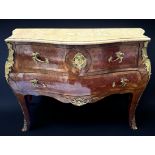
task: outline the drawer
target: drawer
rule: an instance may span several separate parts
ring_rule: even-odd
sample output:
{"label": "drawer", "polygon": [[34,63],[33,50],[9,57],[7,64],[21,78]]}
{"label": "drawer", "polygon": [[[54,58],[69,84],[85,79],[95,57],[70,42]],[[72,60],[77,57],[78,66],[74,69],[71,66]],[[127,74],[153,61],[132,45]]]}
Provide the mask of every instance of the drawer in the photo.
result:
{"label": "drawer", "polygon": [[11,80],[16,81],[16,91],[22,92],[24,94],[42,94],[47,92],[48,93],[54,93],[67,95],[78,96],[107,93],[107,91],[120,91],[136,89],[137,87],[140,88],[144,81],[142,81],[140,73],[136,71],[130,71],[128,72],[122,72],[107,74],[92,76],[73,77],[69,75],[64,75],[59,73],[51,74],[26,73],[11,73],[10,76],[10,86],[11,84]]}
{"label": "drawer", "polygon": [[117,70],[127,68],[137,68],[138,66],[138,59],[139,47],[139,43],[117,43],[113,44],[108,44],[102,45],[99,47],[95,47],[90,49],[89,52],[91,56],[92,61],[91,64],[89,71],[92,72],[103,71],[107,70],[108,71]]}
{"label": "drawer", "polygon": [[54,71],[63,72],[66,70],[65,65],[65,56],[67,51],[65,51],[62,47],[56,46],[50,44],[46,44],[28,43],[24,43],[26,44],[20,43],[16,43],[15,48],[15,56],[14,71],[17,72],[43,72]]}
{"label": "drawer", "polygon": [[[99,71],[111,72],[116,70],[129,69],[137,68],[138,66],[138,59],[139,43],[137,42],[133,42],[129,43],[118,43],[98,45],[85,45],[81,46],[59,45],[32,43],[26,44],[16,44],[16,50],[14,67],[14,71],[17,72],[39,72],[46,73],[50,71],[64,72],[65,73],[70,72],[74,73],[79,72],[77,73],[82,72],[83,74],[88,73],[101,72]],[[82,55],[81,56],[85,59],[85,65],[80,68],[76,68],[76,67],[73,63],[74,58],[76,57],[77,53]]]}

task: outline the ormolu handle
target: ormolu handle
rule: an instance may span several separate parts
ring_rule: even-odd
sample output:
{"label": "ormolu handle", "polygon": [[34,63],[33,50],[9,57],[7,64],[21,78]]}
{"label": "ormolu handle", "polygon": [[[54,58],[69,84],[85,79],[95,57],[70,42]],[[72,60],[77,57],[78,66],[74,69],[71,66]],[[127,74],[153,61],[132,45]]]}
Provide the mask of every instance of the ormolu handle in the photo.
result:
{"label": "ormolu handle", "polygon": [[49,62],[49,61],[46,57],[45,60],[41,60],[40,57],[40,56],[38,52],[33,52],[32,54],[32,58],[35,62],[39,62],[48,64]]}
{"label": "ormolu handle", "polygon": [[[127,86],[127,82],[130,81],[126,78],[121,78],[120,82],[120,86],[123,87]],[[112,83],[112,88],[115,88],[116,86],[116,82],[114,80]]]}
{"label": "ormolu handle", "polygon": [[130,81],[126,78],[121,78],[121,82],[120,80],[121,85],[119,86],[124,87],[126,86],[128,81]]}
{"label": "ormolu handle", "polygon": [[116,57],[114,60],[113,56],[110,56],[108,60],[109,63],[112,62],[118,61],[118,63],[122,63],[124,57],[124,53],[120,51],[119,51],[115,53],[115,57]]}
{"label": "ormolu handle", "polygon": [[116,83],[114,81],[112,84],[112,88],[116,87]]}
{"label": "ormolu handle", "polygon": [[45,88],[47,86],[44,84],[38,83],[40,82],[36,79],[33,79],[31,80],[30,81],[33,87],[38,87],[40,85]]}

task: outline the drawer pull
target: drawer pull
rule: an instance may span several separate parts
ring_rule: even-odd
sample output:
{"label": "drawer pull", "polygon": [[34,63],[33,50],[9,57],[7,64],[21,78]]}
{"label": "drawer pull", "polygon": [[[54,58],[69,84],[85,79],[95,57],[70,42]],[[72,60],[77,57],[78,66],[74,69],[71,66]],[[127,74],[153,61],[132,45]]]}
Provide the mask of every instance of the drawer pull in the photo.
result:
{"label": "drawer pull", "polygon": [[115,57],[116,57],[114,60],[113,56],[110,56],[108,60],[109,63],[112,62],[118,61],[118,63],[122,63],[124,57],[124,53],[120,51],[119,51],[115,53]]}
{"label": "drawer pull", "polygon": [[116,83],[114,81],[112,84],[112,88],[116,87]]}
{"label": "drawer pull", "polygon": [[34,80],[30,80],[31,83],[33,87],[38,87],[40,85],[45,88],[47,86],[44,84],[39,83],[37,79],[32,79]]}
{"label": "drawer pull", "polygon": [[32,54],[32,58],[35,62],[39,62],[48,64],[49,62],[49,61],[46,57],[45,60],[41,60],[40,58],[40,54],[37,52],[33,52]]}
{"label": "drawer pull", "polygon": [[129,80],[125,78],[121,78],[121,82],[120,80],[121,85],[119,86],[123,87],[127,86],[127,83]]}

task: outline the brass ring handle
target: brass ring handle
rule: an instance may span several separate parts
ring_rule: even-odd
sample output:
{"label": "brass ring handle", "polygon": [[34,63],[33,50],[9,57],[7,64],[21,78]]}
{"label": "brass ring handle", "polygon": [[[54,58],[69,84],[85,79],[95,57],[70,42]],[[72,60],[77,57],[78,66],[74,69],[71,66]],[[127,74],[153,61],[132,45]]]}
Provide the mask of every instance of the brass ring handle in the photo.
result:
{"label": "brass ring handle", "polygon": [[113,56],[110,56],[108,60],[109,63],[112,62],[118,61],[118,63],[122,63],[124,57],[124,53],[120,51],[119,51],[115,53],[115,57],[116,57],[114,60]]}
{"label": "brass ring handle", "polygon": [[40,85],[45,88],[47,86],[44,84],[38,83],[40,82],[36,79],[33,79],[31,80],[30,81],[33,87],[38,87]]}
{"label": "brass ring handle", "polygon": [[45,60],[41,60],[40,58],[40,54],[37,52],[33,52],[32,54],[32,58],[35,62],[39,62],[48,64],[49,62],[49,61],[46,57]]}

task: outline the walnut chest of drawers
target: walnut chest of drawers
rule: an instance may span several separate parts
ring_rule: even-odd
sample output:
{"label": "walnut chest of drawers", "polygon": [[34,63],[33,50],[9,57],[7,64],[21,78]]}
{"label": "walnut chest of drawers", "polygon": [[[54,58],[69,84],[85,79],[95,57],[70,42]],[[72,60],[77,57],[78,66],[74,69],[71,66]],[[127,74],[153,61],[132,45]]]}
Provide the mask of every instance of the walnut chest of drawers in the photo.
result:
{"label": "walnut chest of drawers", "polygon": [[151,68],[150,61],[147,55],[147,46],[150,39],[146,36],[144,36],[144,30],[139,28],[125,28],[117,29],[112,29],[18,29],[14,30],[12,36],[5,40],[9,50],[9,54],[5,69],[5,75],[8,83],[17,97],[18,100],[24,115],[24,122],[23,131],[27,131],[31,125],[31,121],[26,99],[25,96],[29,96],[29,98],[33,95],[37,96],[42,95],[52,97],[64,103],[71,103],[76,106],[80,106],[96,102],[109,95],[116,94],[131,93],[131,99],[129,105],[129,123],[132,129],[137,129],[135,119],[135,111],[139,100],[149,80],[151,72]]}

